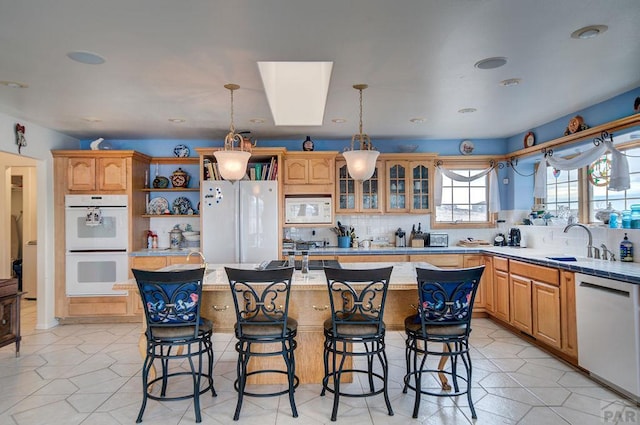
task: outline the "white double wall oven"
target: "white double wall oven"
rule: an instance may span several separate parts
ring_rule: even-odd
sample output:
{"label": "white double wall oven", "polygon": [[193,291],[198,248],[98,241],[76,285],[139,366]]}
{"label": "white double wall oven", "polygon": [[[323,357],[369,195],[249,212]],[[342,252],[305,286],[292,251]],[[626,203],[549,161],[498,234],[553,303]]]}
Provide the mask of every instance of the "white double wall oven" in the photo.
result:
{"label": "white double wall oven", "polygon": [[116,291],[112,289],[114,283],[128,280],[128,195],[65,195],[65,204],[66,296],[106,296],[125,295],[127,291]]}

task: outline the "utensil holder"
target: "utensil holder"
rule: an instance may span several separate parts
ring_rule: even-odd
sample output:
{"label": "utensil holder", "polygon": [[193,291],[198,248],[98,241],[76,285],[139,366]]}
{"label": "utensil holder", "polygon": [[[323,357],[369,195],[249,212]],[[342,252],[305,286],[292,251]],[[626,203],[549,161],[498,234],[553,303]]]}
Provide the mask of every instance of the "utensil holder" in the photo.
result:
{"label": "utensil holder", "polygon": [[351,247],[351,237],[349,236],[338,236],[338,247],[341,248],[347,248]]}

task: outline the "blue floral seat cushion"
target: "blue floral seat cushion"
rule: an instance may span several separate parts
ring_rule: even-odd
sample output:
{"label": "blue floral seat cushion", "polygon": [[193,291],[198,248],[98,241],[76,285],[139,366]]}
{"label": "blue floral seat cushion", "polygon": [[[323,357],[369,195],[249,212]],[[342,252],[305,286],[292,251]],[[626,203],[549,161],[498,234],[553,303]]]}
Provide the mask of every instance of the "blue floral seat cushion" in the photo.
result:
{"label": "blue floral seat cushion", "polygon": [[[420,310],[426,322],[457,322],[466,320],[470,313],[469,309],[473,288],[472,282],[455,282],[437,283],[424,283],[419,287],[420,305]],[[415,316],[415,323],[421,323],[420,313]]]}
{"label": "blue floral seat cushion", "polygon": [[199,299],[198,294],[198,284],[195,282],[177,285],[162,285],[162,288],[155,284],[144,284],[142,295],[148,313],[149,321],[156,324],[175,323],[184,323],[195,322],[197,318],[198,306]]}

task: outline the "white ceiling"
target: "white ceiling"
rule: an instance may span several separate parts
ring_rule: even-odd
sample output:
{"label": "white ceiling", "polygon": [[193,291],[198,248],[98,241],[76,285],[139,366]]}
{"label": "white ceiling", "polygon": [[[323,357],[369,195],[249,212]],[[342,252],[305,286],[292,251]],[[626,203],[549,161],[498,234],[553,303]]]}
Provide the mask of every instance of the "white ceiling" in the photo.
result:
{"label": "white ceiling", "polygon": [[[235,122],[237,130],[250,130],[255,138],[301,139],[308,134],[317,139],[350,138],[358,129],[358,93],[351,85],[364,82],[370,86],[364,93],[364,130],[373,138],[498,138],[511,136],[640,86],[640,0],[339,0],[0,0],[0,79],[29,84],[27,90],[0,86],[0,111],[79,138],[145,138],[222,139],[229,127],[229,94],[222,85],[236,82],[242,88],[235,92]],[[323,125],[310,127],[275,127],[258,70],[257,61],[334,61]],[[86,65],[69,60],[66,55],[73,50],[94,52],[107,59],[103,65]],[[598,37],[584,41],[569,37],[578,28],[597,24],[608,25],[609,30]],[[494,55],[508,57],[507,66],[492,70],[474,69],[475,62]],[[521,85],[502,88],[499,81],[509,78],[522,78]],[[459,114],[459,108],[478,108],[474,114]],[[425,117],[425,123],[412,124],[410,118]],[[174,125],[168,118],[184,118],[186,122]],[[249,122],[253,118],[265,118],[263,125]],[[348,122],[338,125],[331,120],[342,117]],[[102,122],[88,122],[85,117],[98,117]]]}

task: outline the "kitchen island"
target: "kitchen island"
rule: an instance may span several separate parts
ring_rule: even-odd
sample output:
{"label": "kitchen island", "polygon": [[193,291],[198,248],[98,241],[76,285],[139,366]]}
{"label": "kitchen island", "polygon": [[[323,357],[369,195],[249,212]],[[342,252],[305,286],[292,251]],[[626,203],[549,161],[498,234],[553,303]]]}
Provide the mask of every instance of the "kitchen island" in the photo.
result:
{"label": "kitchen island", "polygon": [[[323,347],[323,323],[330,315],[329,300],[324,272],[321,270],[313,271],[303,275],[300,271],[294,271],[289,310],[289,316],[298,320],[298,328],[296,356],[296,371],[301,383],[320,383],[324,374],[322,357]],[[389,330],[404,330],[404,320],[406,316],[414,314],[417,297],[416,267],[427,268],[435,268],[431,264],[423,262],[376,263],[350,263],[342,264],[342,268],[365,269],[393,266],[385,309],[384,320]],[[214,321],[214,332],[232,333],[236,319],[228,281],[224,267],[247,269],[255,269],[258,264],[217,264],[208,266],[204,280],[202,314]],[[114,289],[122,290],[137,291],[135,279],[130,280],[114,285]],[[178,270],[199,267],[193,264],[177,264],[161,269],[165,271]],[[141,334],[140,351],[144,357],[146,344],[145,337]],[[272,381],[256,381],[256,383],[272,383]]]}

